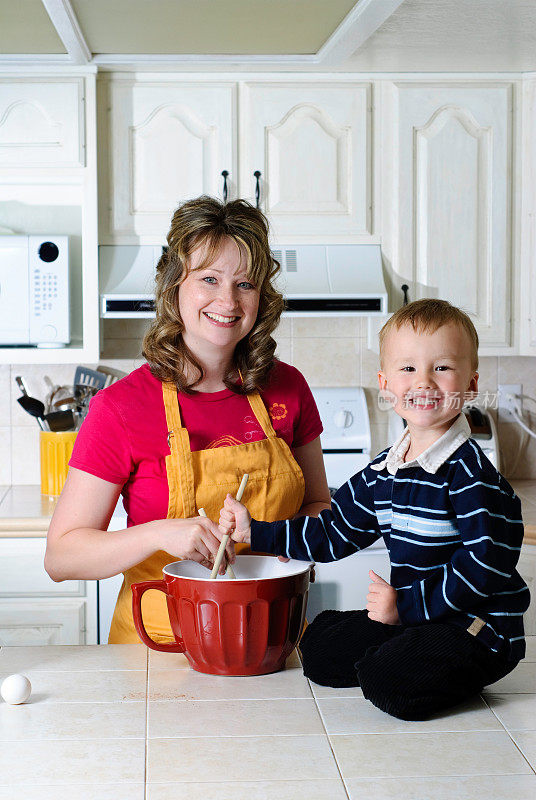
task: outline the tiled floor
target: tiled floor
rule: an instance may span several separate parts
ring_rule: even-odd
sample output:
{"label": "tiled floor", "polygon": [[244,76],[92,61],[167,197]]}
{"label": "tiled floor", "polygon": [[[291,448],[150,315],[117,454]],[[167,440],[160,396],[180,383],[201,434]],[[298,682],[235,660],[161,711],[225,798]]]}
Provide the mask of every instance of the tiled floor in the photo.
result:
{"label": "tiled floor", "polygon": [[0,703],[0,800],[113,800],[265,800],[275,797],[285,800],[389,800],[526,800],[536,795],[536,637],[531,637],[526,660],[510,675],[484,691],[483,695],[453,712],[425,722],[405,723],[380,712],[364,699],[359,689],[334,690],[317,686],[305,680],[295,653],[284,672],[261,677],[229,678],[201,675],[190,670],[184,657],[148,651],[141,645],[90,647],[4,648],[0,653],[0,679],[13,672],[24,672],[33,683],[31,701],[19,707]]}

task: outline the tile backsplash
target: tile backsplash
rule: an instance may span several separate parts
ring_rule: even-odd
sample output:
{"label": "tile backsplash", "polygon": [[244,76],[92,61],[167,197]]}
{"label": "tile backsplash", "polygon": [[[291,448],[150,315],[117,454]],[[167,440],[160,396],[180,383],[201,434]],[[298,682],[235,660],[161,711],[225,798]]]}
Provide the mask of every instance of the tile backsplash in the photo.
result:
{"label": "tile backsplash", "polygon": [[[371,421],[373,455],[389,444],[386,415],[377,405],[377,384],[378,354],[368,348],[366,318],[337,318],[321,317],[313,319],[298,318],[282,320],[276,334],[279,357],[300,369],[311,386],[329,386],[362,385],[366,389]],[[47,392],[44,376],[48,375],[55,384],[72,384],[75,365],[18,365],[0,365],[0,484],[39,484],[39,429],[36,421],[22,410],[16,400],[20,393],[13,378],[19,374],[24,376],[31,394],[43,398]],[[484,357],[480,361],[480,392],[495,394],[498,384],[522,383],[524,394],[534,398],[534,403],[524,400],[525,422],[536,431],[536,357]],[[100,363],[128,372],[142,364],[141,343],[148,322],[143,320],[104,320],[104,348]],[[508,478],[536,478],[536,439],[529,438],[516,423],[500,424],[498,428],[501,454],[501,471]]]}

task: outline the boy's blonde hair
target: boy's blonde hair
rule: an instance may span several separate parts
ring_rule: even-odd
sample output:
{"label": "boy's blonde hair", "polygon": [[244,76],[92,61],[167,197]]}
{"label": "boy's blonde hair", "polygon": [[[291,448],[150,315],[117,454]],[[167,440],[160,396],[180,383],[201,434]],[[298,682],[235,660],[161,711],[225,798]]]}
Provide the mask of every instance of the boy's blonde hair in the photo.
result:
{"label": "boy's blonde hair", "polygon": [[444,300],[429,298],[425,298],[410,303],[397,310],[389,319],[382,328],[379,334],[380,364],[383,364],[383,355],[386,337],[394,329],[398,330],[404,325],[410,324],[414,331],[433,333],[444,325],[453,324],[462,328],[467,332],[471,345],[471,359],[472,369],[476,370],[478,366],[478,351],[479,341],[477,332],[469,316],[463,311]]}

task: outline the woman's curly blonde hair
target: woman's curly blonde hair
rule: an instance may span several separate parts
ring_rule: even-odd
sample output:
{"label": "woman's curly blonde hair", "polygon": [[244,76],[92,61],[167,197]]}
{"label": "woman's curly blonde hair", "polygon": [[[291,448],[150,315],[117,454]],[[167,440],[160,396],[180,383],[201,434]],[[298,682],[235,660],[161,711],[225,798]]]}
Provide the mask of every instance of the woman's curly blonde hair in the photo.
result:
{"label": "woman's curly blonde hair", "polygon": [[[259,305],[256,321],[250,333],[238,343],[234,355],[234,363],[224,377],[224,384],[235,393],[246,394],[265,387],[274,364],[275,342],[271,335],[277,326],[284,306],[283,296],[274,287],[272,282],[281,267],[271,253],[268,241],[268,223],[263,213],[245,200],[239,199],[224,204],[206,195],[183,203],[175,212],[167,238],[168,247],[159,260],[156,270],[156,318],[144,337],[142,351],[154,375],[161,380],[174,382],[180,391],[191,393],[203,377],[203,369],[183,340],[184,325],[179,312],[179,293],[181,284],[187,275],[189,259],[193,251],[202,245],[206,247],[205,258],[196,270],[210,265],[218,253],[226,237],[233,239],[241,250],[247,253],[247,275],[259,291]],[[199,376],[189,383],[187,375],[192,366]],[[242,384],[236,383],[238,369],[242,377]]]}

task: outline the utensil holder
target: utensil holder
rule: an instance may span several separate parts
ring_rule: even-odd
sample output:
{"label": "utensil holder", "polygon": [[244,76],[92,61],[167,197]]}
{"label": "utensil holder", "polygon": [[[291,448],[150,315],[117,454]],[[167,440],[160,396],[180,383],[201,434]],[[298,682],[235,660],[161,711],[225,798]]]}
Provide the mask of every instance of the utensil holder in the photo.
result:
{"label": "utensil holder", "polygon": [[40,431],[40,457],[41,479],[41,491],[42,495],[57,496],[61,493],[68,472],[68,464],[77,434],[77,431],[70,431],[54,432]]}

